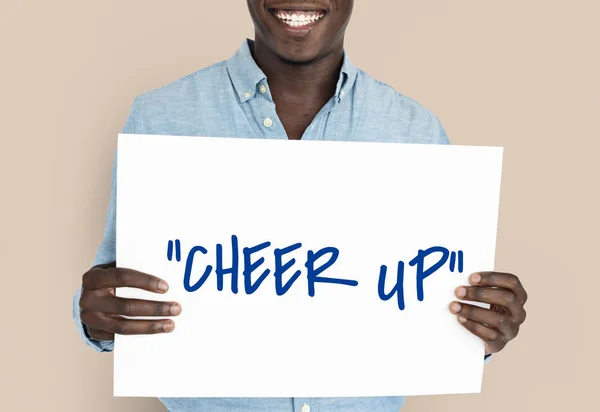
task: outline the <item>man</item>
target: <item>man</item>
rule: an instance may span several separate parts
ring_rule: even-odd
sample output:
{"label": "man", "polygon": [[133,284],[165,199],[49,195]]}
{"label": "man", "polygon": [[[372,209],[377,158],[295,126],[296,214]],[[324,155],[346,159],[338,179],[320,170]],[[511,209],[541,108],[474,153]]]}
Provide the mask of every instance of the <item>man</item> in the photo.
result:
{"label": "man", "polygon": [[[414,143],[450,144],[438,118],[418,104],[355,68],[344,51],[344,34],[352,12],[353,0],[247,0],[255,28],[255,41],[246,41],[232,58],[204,69],[136,98],[122,133],[316,140],[378,141]],[[113,294],[116,287],[134,287],[161,294],[168,290],[168,285],[158,277],[115,266],[115,221],[116,161],[104,240],[99,249],[93,267],[83,275],[83,283],[74,300],[74,316],[84,341],[98,351],[112,351],[114,334],[141,334],[170,333],[176,325],[171,318],[182,311],[180,304],[118,298]],[[528,296],[516,276],[504,273],[486,272],[471,275],[471,284],[457,289],[456,294],[460,300],[490,303],[490,310],[464,303],[449,302],[449,309],[461,324],[485,342],[487,356],[502,349],[516,335],[525,317],[524,304]],[[239,411],[318,412],[398,411],[404,402],[404,397],[280,399],[267,398],[197,399],[161,399],[171,412],[197,411],[226,412]],[[136,316],[156,316],[156,320],[130,319]]]}

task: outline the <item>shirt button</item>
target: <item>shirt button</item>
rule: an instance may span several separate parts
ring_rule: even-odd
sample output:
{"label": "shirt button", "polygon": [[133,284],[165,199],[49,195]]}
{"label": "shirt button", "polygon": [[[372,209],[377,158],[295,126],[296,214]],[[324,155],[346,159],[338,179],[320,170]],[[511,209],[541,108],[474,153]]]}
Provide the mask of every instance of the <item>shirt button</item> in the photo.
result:
{"label": "shirt button", "polygon": [[252,95],[253,94],[249,91],[245,93],[245,97],[247,98],[250,98]]}
{"label": "shirt button", "polygon": [[343,97],[345,94],[345,92],[343,91],[341,91],[340,95]]}
{"label": "shirt button", "polygon": [[261,94],[265,94],[266,92],[266,88],[265,86],[261,84],[259,87],[259,90]]}
{"label": "shirt button", "polygon": [[301,412],[310,412],[311,409],[309,405],[308,404],[304,404],[301,409]]}
{"label": "shirt button", "polygon": [[[265,118],[263,122],[264,126],[268,128],[272,126],[273,125],[273,121],[269,118]],[[307,411],[302,411],[305,412],[309,412]]]}

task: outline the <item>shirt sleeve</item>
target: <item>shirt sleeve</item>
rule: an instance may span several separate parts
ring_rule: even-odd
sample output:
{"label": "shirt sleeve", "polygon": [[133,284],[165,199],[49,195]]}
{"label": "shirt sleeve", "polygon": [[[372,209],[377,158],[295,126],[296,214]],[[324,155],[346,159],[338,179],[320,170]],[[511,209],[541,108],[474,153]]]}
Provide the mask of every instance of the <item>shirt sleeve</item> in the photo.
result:
{"label": "shirt sleeve", "polygon": [[434,129],[438,129],[434,132],[434,138],[433,138],[431,143],[436,144],[450,144],[447,134],[440,121],[439,118],[435,117],[435,123],[437,127]]}
{"label": "shirt sleeve", "polygon": [[[115,151],[112,170],[111,192],[106,219],[103,239],[96,253],[92,266],[109,263],[116,260],[116,202],[117,160],[117,152]],[[84,343],[91,347],[98,352],[111,352],[114,348],[114,341],[99,341],[91,338],[86,327],[81,320],[79,302],[82,290],[80,285],[73,299],[73,318],[77,327],[80,336]],[[137,131],[138,117],[138,107],[136,98],[131,108],[125,125],[122,130],[122,133],[134,133]]]}

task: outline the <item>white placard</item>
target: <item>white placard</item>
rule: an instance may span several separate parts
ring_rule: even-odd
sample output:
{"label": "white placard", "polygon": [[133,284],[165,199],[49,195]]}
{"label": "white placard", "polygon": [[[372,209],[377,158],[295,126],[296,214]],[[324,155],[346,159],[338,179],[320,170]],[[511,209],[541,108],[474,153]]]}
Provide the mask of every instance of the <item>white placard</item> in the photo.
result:
{"label": "white placard", "polygon": [[[118,296],[181,302],[183,309],[172,334],[116,337],[114,363],[114,395],[119,396],[188,397],[333,397],[473,393],[481,391],[484,351],[482,342],[462,327],[448,309],[456,287],[466,283],[470,272],[493,269],[502,163],[502,148],[462,146],[135,135],[118,135],[117,265],[157,275],[168,282],[171,290],[163,296],[132,289],[119,289]],[[382,265],[386,265],[384,288],[380,289]],[[202,284],[202,277],[210,264],[211,270]],[[235,255],[238,259],[237,270],[232,270]]]}

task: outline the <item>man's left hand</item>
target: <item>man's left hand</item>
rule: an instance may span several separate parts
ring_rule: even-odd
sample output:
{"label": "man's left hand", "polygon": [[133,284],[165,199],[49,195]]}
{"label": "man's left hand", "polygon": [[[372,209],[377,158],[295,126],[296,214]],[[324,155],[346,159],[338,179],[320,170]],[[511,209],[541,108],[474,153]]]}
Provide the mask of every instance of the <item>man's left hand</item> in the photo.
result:
{"label": "man's left hand", "polygon": [[525,321],[526,315],[524,305],[527,300],[527,294],[517,276],[508,273],[492,272],[478,272],[472,274],[469,279],[472,286],[459,286],[455,292],[457,297],[462,300],[491,304],[489,309],[461,302],[451,302],[450,311],[458,316],[458,320],[464,327],[483,340],[485,344],[486,355],[498,352],[503,349],[508,342],[517,336],[521,324]]}

